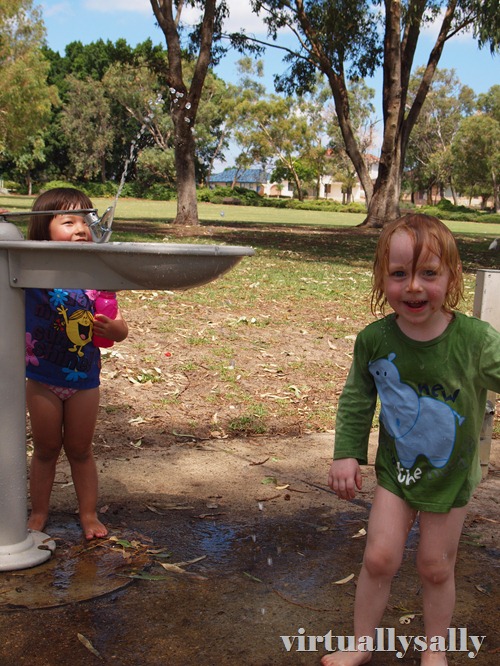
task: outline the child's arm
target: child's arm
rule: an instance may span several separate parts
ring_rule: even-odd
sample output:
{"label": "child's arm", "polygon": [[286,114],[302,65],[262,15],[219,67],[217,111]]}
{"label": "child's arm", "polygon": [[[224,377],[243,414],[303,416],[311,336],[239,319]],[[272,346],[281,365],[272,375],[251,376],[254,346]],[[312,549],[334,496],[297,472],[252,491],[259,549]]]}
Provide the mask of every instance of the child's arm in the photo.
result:
{"label": "child's arm", "polygon": [[119,309],[115,319],[112,319],[102,314],[95,315],[94,320],[94,333],[100,337],[103,337],[118,342],[124,341],[128,334],[128,326],[126,322],[123,318]]}
{"label": "child's arm", "polygon": [[333,460],[329,471],[328,484],[340,499],[354,499],[356,493],[356,489],[361,490],[362,484],[362,479],[360,466],[358,462],[355,458],[342,458],[344,459]]}

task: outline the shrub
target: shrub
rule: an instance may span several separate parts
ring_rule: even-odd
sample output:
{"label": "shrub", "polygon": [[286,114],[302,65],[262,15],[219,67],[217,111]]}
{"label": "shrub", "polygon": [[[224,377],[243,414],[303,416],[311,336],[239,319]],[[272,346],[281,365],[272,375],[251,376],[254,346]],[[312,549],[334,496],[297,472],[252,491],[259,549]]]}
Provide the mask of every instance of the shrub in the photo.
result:
{"label": "shrub", "polygon": [[106,181],[105,183],[95,182],[88,182],[79,184],[79,189],[83,190],[90,198],[101,197],[107,198],[108,197],[113,197],[117,194],[118,187],[116,183],[112,181]]}
{"label": "shrub", "polygon": [[22,188],[21,184],[15,181],[11,180],[4,180],[4,181],[3,185],[5,190],[9,192],[20,192]]}
{"label": "shrub", "polygon": [[172,189],[165,185],[159,183],[155,183],[148,188],[143,194],[144,199],[163,201],[167,201],[175,199],[177,195],[176,191]]}
{"label": "shrub", "polygon": [[[49,182],[45,183],[39,187],[39,192],[48,191],[46,190],[57,188],[64,188],[83,189],[73,183],[61,180],[54,180]],[[84,189],[85,193],[87,193]]]}
{"label": "shrub", "polygon": [[203,188],[198,192],[198,200],[218,204],[224,204],[258,206],[262,205],[262,197],[255,191],[240,187],[231,188],[229,185],[224,187],[217,187],[213,189]]}

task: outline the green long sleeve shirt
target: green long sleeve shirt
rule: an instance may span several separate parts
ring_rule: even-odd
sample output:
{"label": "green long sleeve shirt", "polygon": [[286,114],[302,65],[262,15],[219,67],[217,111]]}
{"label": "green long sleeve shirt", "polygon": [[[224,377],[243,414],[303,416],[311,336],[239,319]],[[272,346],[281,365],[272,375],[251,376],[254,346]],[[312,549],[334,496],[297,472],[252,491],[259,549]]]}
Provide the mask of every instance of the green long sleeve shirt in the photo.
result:
{"label": "green long sleeve shirt", "polygon": [[467,504],[481,477],[478,443],[485,410],[487,389],[500,393],[500,333],[486,322],[455,312],[453,320],[438,338],[424,342],[416,341],[403,334],[397,325],[395,315],[390,315],[367,326],[356,338],[353,362],[340,399],[336,423],[334,459],[355,458],[362,464],[366,464],[369,435],[378,398],[381,404],[379,438],[375,467],[379,484],[402,498],[416,510],[442,513]]}

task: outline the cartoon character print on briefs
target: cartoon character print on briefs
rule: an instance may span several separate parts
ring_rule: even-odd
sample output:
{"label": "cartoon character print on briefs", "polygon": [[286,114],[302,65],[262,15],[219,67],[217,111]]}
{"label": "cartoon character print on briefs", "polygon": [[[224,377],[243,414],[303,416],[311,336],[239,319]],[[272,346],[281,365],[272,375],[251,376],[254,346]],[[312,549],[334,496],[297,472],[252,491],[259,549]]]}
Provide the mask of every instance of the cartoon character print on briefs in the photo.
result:
{"label": "cartoon character print on briefs", "polygon": [[37,323],[35,328],[32,332],[27,334],[27,342],[30,337],[27,352],[27,364],[39,365],[44,359],[53,363],[59,367],[66,381],[75,381],[88,378],[88,371],[98,350],[91,348],[85,349],[88,344],[92,342],[93,328],[93,292],[77,291],[73,292],[61,289],[54,289],[47,292],[48,306],[39,305],[35,314]]}
{"label": "cartoon character print on briefs", "polygon": [[399,371],[394,362],[396,355],[392,352],[387,359],[379,359],[369,364],[369,370],[374,378],[381,403],[380,418],[387,431],[394,439],[399,460],[405,468],[411,469],[418,455],[424,455],[434,467],[440,468],[446,465],[454,448],[457,424],[461,425],[465,419],[447,404],[431,396],[419,396],[411,386],[401,382]]}

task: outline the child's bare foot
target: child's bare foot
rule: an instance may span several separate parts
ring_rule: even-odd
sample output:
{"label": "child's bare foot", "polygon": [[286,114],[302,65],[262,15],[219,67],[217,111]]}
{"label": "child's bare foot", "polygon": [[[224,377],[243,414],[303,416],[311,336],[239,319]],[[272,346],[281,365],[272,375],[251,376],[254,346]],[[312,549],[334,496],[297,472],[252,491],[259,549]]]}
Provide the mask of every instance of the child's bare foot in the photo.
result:
{"label": "child's bare foot", "polygon": [[43,531],[46,525],[48,518],[48,513],[36,513],[32,512],[29,517],[27,525],[28,529],[36,531]]}
{"label": "child's bare foot", "polygon": [[86,539],[89,540],[96,538],[102,538],[107,536],[108,531],[104,524],[100,522],[95,513],[88,515],[80,515],[80,523]]}
{"label": "child's bare foot", "polygon": [[421,666],[447,666],[448,663],[446,653],[447,652],[439,651],[436,652],[427,650],[422,653],[421,660]]}
{"label": "child's bare foot", "polygon": [[367,652],[355,651],[338,651],[333,653],[325,655],[321,660],[322,666],[360,666],[369,662],[372,657],[372,653],[368,651]]}

